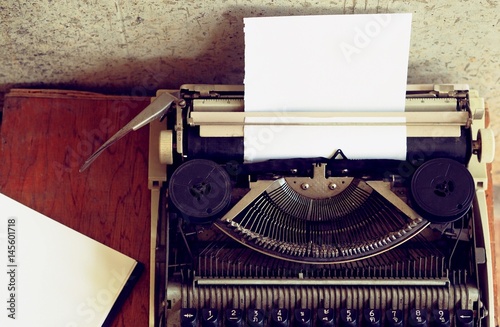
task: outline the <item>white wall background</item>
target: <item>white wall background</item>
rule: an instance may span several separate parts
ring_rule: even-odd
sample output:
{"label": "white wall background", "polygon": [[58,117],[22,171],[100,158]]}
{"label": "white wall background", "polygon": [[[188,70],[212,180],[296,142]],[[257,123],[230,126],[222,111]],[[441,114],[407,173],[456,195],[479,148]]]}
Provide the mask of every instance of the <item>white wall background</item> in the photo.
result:
{"label": "white wall background", "polygon": [[[184,83],[242,83],[244,71],[243,17],[281,15],[385,13],[413,12],[412,36],[408,78],[408,83],[466,83],[479,90],[489,103],[492,126],[500,134],[500,5],[497,0],[463,1],[442,0],[438,1],[422,0],[415,1],[387,0],[344,1],[330,0],[218,0],[214,1],[194,0],[177,1],[173,0],[53,0],[25,1],[4,0],[0,5],[0,93],[14,86],[51,87],[79,89],[139,95],[153,94],[157,88],[175,88]],[[500,163],[494,166],[497,201],[497,217],[500,213]],[[500,160],[500,149],[497,153]]]}

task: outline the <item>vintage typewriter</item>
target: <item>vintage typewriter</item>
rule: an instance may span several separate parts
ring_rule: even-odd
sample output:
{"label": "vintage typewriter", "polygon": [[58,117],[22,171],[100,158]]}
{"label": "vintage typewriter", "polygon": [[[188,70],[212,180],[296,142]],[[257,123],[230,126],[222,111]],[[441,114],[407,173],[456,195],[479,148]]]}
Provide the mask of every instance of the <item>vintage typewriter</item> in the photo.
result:
{"label": "vintage typewriter", "polygon": [[[407,128],[407,160],[380,159],[350,160],[340,148],[331,158],[272,159],[249,164],[243,160],[244,127],[249,116],[268,114],[244,112],[244,87],[229,85],[185,85],[175,91],[161,90],[149,107],[103,146],[87,161],[86,166],[104,149],[128,132],[150,123],[150,152],[149,183],[152,193],[152,222],[150,322],[152,326],[187,327],[295,326],[356,327],[494,326],[492,260],[485,193],[488,185],[486,164],[493,160],[494,136],[485,126],[485,108],[483,99],[466,85],[408,85],[405,112],[375,114],[403,117]],[[282,113],[293,116],[327,115],[348,117],[367,113],[310,113]]]}

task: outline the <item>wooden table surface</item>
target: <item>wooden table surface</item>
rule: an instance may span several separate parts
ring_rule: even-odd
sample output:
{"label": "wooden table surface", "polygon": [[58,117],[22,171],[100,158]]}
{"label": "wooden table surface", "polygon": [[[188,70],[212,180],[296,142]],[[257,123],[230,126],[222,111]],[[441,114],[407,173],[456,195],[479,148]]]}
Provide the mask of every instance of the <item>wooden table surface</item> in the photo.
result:
{"label": "wooden table surface", "polygon": [[[148,143],[148,126],[129,134],[102,154],[87,171],[80,173],[79,168],[90,154],[145,107],[149,104],[150,99],[143,97],[107,96],[93,93],[50,90],[12,90],[5,98],[3,116],[0,128],[0,192],[70,227],[143,263],[146,269],[111,326],[144,326],[148,325],[149,304],[150,194],[147,185]],[[493,215],[491,208],[490,225],[493,251],[495,249]],[[499,258],[494,268],[496,278],[500,278]],[[488,196],[489,204],[492,209],[492,197]],[[500,324],[499,310],[497,306],[497,320]]]}
{"label": "wooden table surface", "polygon": [[79,168],[87,157],[105,141],[139,112],[150,102],[149,98],[108,96],[78,92],[38,90],[13,90],[5,99],[2,122],[0,126],[1,137],[0,154],[0,192],[74,229],[143,263],[146,268],[111,326],[147,326],[149,308],[150,196],[147,180],[148,150],[148,126],[128,135],[102,154],[87,171],[80,173]]}

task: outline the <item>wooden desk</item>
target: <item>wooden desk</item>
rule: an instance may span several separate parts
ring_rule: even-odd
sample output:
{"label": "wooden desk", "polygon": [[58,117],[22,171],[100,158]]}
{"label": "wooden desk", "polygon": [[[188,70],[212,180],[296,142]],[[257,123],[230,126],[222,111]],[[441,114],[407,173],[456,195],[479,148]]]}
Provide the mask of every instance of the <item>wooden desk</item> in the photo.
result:
{"label": "wooden desk", "polygon": [[148,148],[148,127],[132,133],[103,153],[86,172],[79,173],[79,167],[90,154],[149,103],[149,98],[109,96],[78,92],[38,90],[14,90],[5,97],[2,123],[0,129],[1,136],[0,157],[0,192],[72,228],[145,264],[146,269],[111,326],[148,326],[149,301],[150,195],[147,182]]}
{"label": "wooden desk", "polygon": [[[148,127],[127,135],[98,158],[87,171],[79,174],[78,169],[87,157],[150,102],[149,98],[133,97],[105,96],[93,93],[46,90],[13,90],[6,96],[0,133],[1,137],[0,152],[0,192],[64,224],[145,264],[146,269],[112,326],[146,326],[148,322],[149,302],[150,193],[147,187]],[[491,196],[488,196],[490,211],[490,231],[493,241],[494,229]],[[495,277],[500,278],[500,270],[494,264]],[[500,324],[499,302],[496,317]]]}

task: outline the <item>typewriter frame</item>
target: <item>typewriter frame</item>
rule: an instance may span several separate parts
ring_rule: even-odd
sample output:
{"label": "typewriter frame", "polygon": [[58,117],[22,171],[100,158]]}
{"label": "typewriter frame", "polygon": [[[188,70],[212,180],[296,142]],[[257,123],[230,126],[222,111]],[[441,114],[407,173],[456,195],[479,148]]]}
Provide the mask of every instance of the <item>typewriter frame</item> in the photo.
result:
{"label": "typewriter frame", "polygon": [[[151,214],[150,307],[150,326],[171,326],[166,319],[170,307],[175,306],[168,301],[167,294],[168,274],[158,274],[158,268],[163,265],[168,265],[169,259],[167,232],[169,228],[169,220],[166,213],[167,199],[161,196],[161,190],[165,186],[167,177],[166,171],[167,166],[159,162],[159,136],[161,131],[165,129],[165,122],[155,121],[150,124],[149,165],[148,184],[151,191]],[[492,254],[490,244],[490,236],[488,222],[488,210],[486,200],[486,193],[488,185],[488,169],[486,164],[478,161],[477,156],[471,156],[468,167],[474,179],[476,190],[476,196],[474,200],[472,217],[473,237],[475,248],[476,265],[479,282],[478,288],[481,293],[480,300],[486,305],[476,304],[481,308],[474,314],[485,317],[477,326],[484,325],[490,327],[495,327],[494,314]],[[473,136],[481,129],[485,128],[485,111],[484,100],[480,98],[477,92],[469,89],[467,85],[449,84],[439,85],[424,84],[420,85],[407,85],[407,98],[417,97],[422,98],[462,97],[468,100],[469,110],[468,117]],[[184,85],[178,90],[161,90],[157,93],[167,92],[180,96],[181,102],[185,93],[197,92],[201,98],[208,97],[221,91],[231,94],[242,94],[244,88],[240,85]],[[204,135],[212,135],[220,132],[220,126],[206,127]],[[239,133],[241,126],[225,126],[225,133],[233,134]],[[182,138],[182,129],[177,127],[176,132],[178,137]],[[252,281],[239,280],[240,284],[252,283]],[[419,285],[421,281],[415,280],[415,285]],[[199,119],[206,119],[205,113]],[[361,283],[359,279],[353,283]],[[301,280],[296,283],[305,283]]]}

